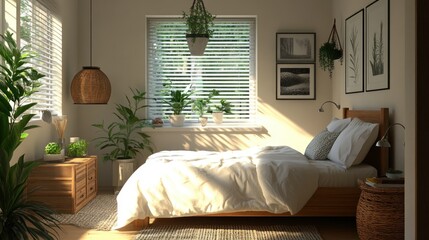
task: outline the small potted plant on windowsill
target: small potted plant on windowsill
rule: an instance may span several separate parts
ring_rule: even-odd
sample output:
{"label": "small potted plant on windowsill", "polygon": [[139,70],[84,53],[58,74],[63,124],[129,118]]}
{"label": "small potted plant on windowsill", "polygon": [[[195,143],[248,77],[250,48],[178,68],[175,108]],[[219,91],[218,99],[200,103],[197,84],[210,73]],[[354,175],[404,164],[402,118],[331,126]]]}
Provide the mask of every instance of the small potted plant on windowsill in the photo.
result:
{"label": "small potted plant on windowsill", "polygon": [[213,121],[218,125],[223,123],[223,117],[224,113],[227,114],[231,114],[231,103],[227,102],[225,99],[221,99],[219,105],[216,105],[214,106],[215,110],[213,110],[209,109],[208,112],[212,113]]}
{"label": "small potted plant on windowsill", "polygon": [[208,104],[210,104],[212,98],[219,95],[219,93],[217,90],[213,89],[209,94],[207,98],[197,99],[193,102],[192,110],[195,112],[199,115],[199,120],[202,127],[206,126],[208,119],[208,118],[203,115],[209,110],[209,108]]}
{"label": "small potted plant on windowsill", "polygon": [[211,13],[206,10],[204,4],[203,0],[194,0],[189,12],[189,14],[183,12],[183,18],[186,22],[187,30],[186,36],[191,55],[198,56],[204,55],[203,54],[209,39],[213,35],[213,30],[209,28],[213,26],[213,22],[215,18]]}
{"label": "small potted plant on windowsill", "polygon": [[162,101],[170,106],[173,112],[173,114],[169,116],[170,122],[173,127],[182,127],[184,124],[185,117],[182,113],[185,108],[193,103],[191,97],[194,92],[192,89],[192,84],[189,84],[183,91],[178,89],[174,90],[171,89],[171,83],[167,84],[163,84],[165,88],[164,93],[168,98],[166,99],[162,99]]}

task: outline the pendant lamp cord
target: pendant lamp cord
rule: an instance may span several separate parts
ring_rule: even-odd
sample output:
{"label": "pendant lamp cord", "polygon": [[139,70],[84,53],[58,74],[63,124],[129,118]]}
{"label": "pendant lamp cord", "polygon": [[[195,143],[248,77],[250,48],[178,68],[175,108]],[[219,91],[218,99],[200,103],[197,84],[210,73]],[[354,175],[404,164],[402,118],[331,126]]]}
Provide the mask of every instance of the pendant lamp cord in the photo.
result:
{"label": "pendant lamp cord", "polygon": [[92,66],[92,0],[90,0],[90,66]]}

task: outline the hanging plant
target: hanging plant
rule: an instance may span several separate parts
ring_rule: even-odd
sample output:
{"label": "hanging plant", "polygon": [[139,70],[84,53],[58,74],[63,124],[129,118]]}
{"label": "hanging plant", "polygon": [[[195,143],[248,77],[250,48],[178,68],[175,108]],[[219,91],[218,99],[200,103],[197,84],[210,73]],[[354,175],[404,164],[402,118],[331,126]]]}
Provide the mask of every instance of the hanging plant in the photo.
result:
{"label": "hanging plant", "polygon": [[186,37],[188,42],[188,46],[192,55],[203,55],[204,51],[209,39],[213,35],[214,30],[210,29],[214,24],[213,22],[215,18],[211,13],[206,10],[204,4],[203,0],[194,0],[189,12],[189,14],[183,11],[183,19],[185,19],[186,24],[187,28]]}
{"label": "hanging plant", "polygon": [[335,20],[334,19],[334,24],[327,42],[326,42],[320,47],[319,52],[319,63],[321,67],[324,71],[328,70],[329,72],[329,76],[332,80],[332,73],[334,69],[335,66],[334,61],[340,59],[342,65],[343,54],[343,50],[341,46],[340,40],[336,28]]}

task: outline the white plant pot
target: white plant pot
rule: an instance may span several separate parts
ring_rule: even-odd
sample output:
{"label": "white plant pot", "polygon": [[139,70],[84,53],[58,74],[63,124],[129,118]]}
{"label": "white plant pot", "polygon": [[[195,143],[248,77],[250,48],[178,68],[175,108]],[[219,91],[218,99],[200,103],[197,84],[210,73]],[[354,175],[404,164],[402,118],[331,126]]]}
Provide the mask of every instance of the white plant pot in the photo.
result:
{"label": "white plant pot", "polygon": [[184,125],[185,115],[170,115],[170,122],[173,127],[182,127]]}
{"label": "white plant pot", "polygon": [[204,55],[204,52],[206,47],[209,40],[209,38],[207,37],[194,37],[191,35],[187,34],[186,36],[189,50],[190,50],[191,55],[196,56],[200,56]]}
{"label": "white plant pot", "polygon": [[200,116],[199,121],[202,127],[205,127],[207,125],[208,119],[207,117],[201,117]]}
{"label": "white plant pot", "polygon": [[214,123],[218,124],[218,125],[223,123],[223,112],[213,112],[212,115]]}
{"label": "white plant pot", "polygon": [[116,159],[112,161],[112,185],[114,188],[114,192],[118,192],[133,173],[135,171],[136,167],[136,160],[134,159]]}

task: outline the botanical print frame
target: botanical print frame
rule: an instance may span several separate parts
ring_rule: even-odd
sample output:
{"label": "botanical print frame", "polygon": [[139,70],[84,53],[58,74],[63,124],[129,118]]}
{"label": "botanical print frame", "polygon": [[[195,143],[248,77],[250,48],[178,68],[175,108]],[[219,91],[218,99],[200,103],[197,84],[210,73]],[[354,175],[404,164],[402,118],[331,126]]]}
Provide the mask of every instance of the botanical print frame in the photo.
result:
{"label": "botanical print frame", "polygon": [[363,92],[364,90],[364,24],[364,9],[362,9],[346,19],[345,24],[345,94]]}
{"label": "botanical print frame", "polygon": [[390,25],[389,0],[377,0],[366,7],[366,49],[366,91],[373,91],[389,89],[390,85]]}
{"label": "botanical print frame", "polygon": [[278,63],[311,63],[315,62],[315,51],[316,33],[276,33],[276,58]]}
{"label": "botanical print frame", "polygon": [[315,100],[315,64],[313,63],[308,64],[302,63],[296,63],[292,64],[277,64],[276,99],[281,100]]}

